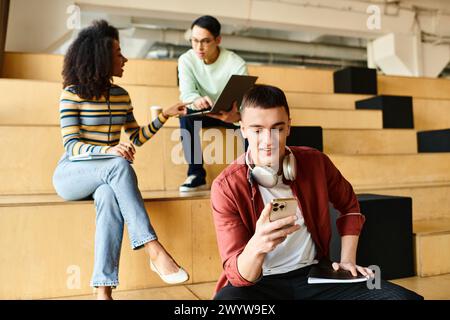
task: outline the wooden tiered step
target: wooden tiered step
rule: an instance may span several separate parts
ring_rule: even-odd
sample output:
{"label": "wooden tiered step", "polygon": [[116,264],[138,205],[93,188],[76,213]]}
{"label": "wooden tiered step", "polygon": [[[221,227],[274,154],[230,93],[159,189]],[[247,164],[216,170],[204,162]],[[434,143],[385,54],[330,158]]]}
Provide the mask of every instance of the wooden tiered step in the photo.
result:
{"label": "wooden tiered step", "polygon": [[[320,126],[326,129],[340,129],[344,128],[349,129],[383,129],[382,120],[382,112],[378,110],[337,110],[315,109],[290,109],[291,120],[291,124],[295,126]],[[175,118],[171,118],[165,125],[169,127],[179,127],[179,120]]]}
{"label": "wooden tiered step", "polygon": [[[46,196],[41,197],[35,195],[31,201],[28,196],[6,197],[0,196],[0,247],[5,248],[1,256],[0,271],[0,299],[30,299],[82,295],[90,294],[93,290],[88,286],[93,267],[95,216],[94,201],[83,201],[63,202],[55,196]],[[221,263],[217,251],[216,237],[212,220],[209,197],[206,192],[192,197],[181,197],[173,193],[163,194],[143,193],[147,211],[162,243],[175,258],[189,273],[191,277],[188,284],[216,281],[221,271]],[[155,273],[150,270],[147,257],[143,250],[132,251],[125,231],[121,257],[120,274],[120,290],[130,290],[163,286],[164,284]],[[69,288],[67,283],[76,270],[80,276],[80,288]]]}
{"label": "wooden tiered step", "polygon": [[[0,246],[7,249],[3,251],[0,267],[0,299],[34,299],[64,297],[84,295],[91,297],[92,290],[89,286],[93,260],[93,242],[95,223],[95,209],[92,201],[80,201],[64,202],[55,195],[36,195],[32,196],[0,196]],[[162,242],[191,275],[190,281],[186,286],[197,296],[191,286],[197,284],[197,291],[203,295],[202,299],[210,297],[214,283],[220,274],[221,266],[212,219],[208,191],[180,198],[177,192],[143,192],[147,210]],[[441,218],[424,221],[414,221],[417,272],[419,276],[431,276],[450,272],[450,258],[445,249],[450,245],[450,218]],[[143,251],[131,251],[126,231],[125,232],[122,253],[119,291],[142,289],[165,286],[160,279],[149,270],[146,257]],[[155,297],[192,299],[196,298],[184,294],[185,290],[177,292],[163,288]],[[67,282],[71,272],[75,268],[80,271],[80,288],[67,288]],[[141,290],[131,294],[130,299],[143,298]],[[212,282],[205,287],[205,282]]]}
{"label": "wooden tiered step", "polygon": [[322,109],[355,110],[355,102],[360,100],[367,99],[371,97],[370,95],[348,94],[322,93],[294,92],[289,91],[285,92],[290,108],[307,108]]}
{"label": "wooden tiered step", "polygon": [[448,249],[450,246],[450,216],[446,218],[417,221],[414,224],[414,229],[416,248],[417,275],[424,277],[437,275],[441,274],[450,273],[450,252]]}
{"label": "wooden tiered step", "polygon": [[61,55],[34,53],[27,53],[9,52],[4,54],[3,59],[3,67],[0,76],[6,78],[29,79],[51,81],[62,83],[62,78],[61,73],[63,65],[63,61],[64,57]]}
{"label": "wooden tiered step", "polygon": [[381,187],[388,188],[408,187],[416,185],[431,185],[439,183],[448,183],[450,180],[450,153],[443,153],[441,154],[423,154],[401,155],[361,155],[357,157],[350,155],[330,155],[331,160],[342,173],[353,185],[357,189],[362,191]]}
{"label": "wooden tiered step", "polygon": [[412,96],[416,98],[435,99],[450,99],[450,79],[436,78],[410,77],[378,75],[378,94],[393,95],[401,95]]}
{"label": "wooden tiered step", "polygon": [[329,129],[323,131],[324,151],[327,154],[373,154],[413,154],[417,152],[417,138],[414,130],[394,129]]}
{"label": "wooden tiered step", "polygon": [[[309,69],[294,67],[248,65],[249,73],[259,77],[258,82],[279,86],[286,91],[302,92],[333,93],[333,70]],[[61,75],[63,56],[59,55],[23,53],[6,53],[2,77],[53,81],[61,82]],[[378,75],[378,94],[393,95],[411,95],[416,98],[435,99],[450,99],[450,80],[446,79],[388,76]],[[133,84],[167,86],[176,86],[176,60],[169,61],[151,60],[130,60],[127,64],[123,78],[116,81],[121,84]]]}
{"label": "wooden tiered step", "polygon": [[[55,193],[52,183],[52,177],[58,161],[64,152],[61,139],[60,129],[56,126],[30,127],[0,126],[0,133],[2,137],[0,141],[0,147],[6,148],[8,156],[0,157],[0,180],[9,182],[0,184],[0,194],[12,194]],[[160,130],[151,140],[141,147],[137,148],[136,158],[133,166],[138,176],[140,189],[149,191],[164,190],[178,190],[179,185],[186,179],[187,164],[185,164],[180,141],[179,132],[169,128]],[[227,153],[222,151],[223,157],[216,156],[218,163],[206,166],[209,182],[221,172],[227,165]],[[212,162],[216,151],[224,150],[227,146],[226,141],[222,146],[218,144],[210,146],[212,158],[205,157]],[[235,159],[236,153],[229,155],[229,163]],[[209,142],[205,140],[203,144],[205,149]],[[122,139],[126,139],[124,133]],[[234,147],[238,146],[237,142]]]}
{"label": "wooden tiered step", "polygon": [[[55,82],[15,79],[0,79],[0,89],[5,94],[4,98],[0,103],[0,124],[14,124],[59,125],[58,105],[62,87],[60,83]],[[330,111],[332,116],[336,116],[339,113],[335,110],[355,111],[354,104],[355,100],[367,97],[359,95],[320,94],[287,92],[287,96],[292,109],[314,109],[313,113],[320,113],[324,111]],[[136,118],[141,121],[148,120],[150,115],[149,108],[152,105],[159,105],[167,107],[177,102],[179,98],[179,91],[177,87],[126,85],[125,88],[129,93],[132,101]],[[328,109],[326,110],[319,110],[315,111],[315,109]],[[307,119],[304,121],[311,121],[314,119]],[[357,114],[366,114],[364,112]]]}
{"label": "wooden tiered step", "polygon": [[[14,79],[0,79],[0,90],[3,94],[3,98],[0,102],[0,124],[19,125],[59,125],[58,103],[61,92],[61,84],[56,82]],[[367,111],[355,111],[354,102],[369,97],[362,95],[296,92],[286,92],[287,97],[293,113],[297,113],[298,119],[294,118],[298,123],[319,125],[322,123],[325,128],[369,128],[378,127],[377,120],[368,120],[369,118],[380,117],[374,113],[367,113]],[[150,105],[157,105],[168,107],[179,100],[179,92],[177,87],[130,85],[124,85],[125,89],[129,92],[133,105],[136,118],[141,122],[149,121],[150,116]],[[428,130],[450,128],[450,100],[428,99],[413,99],[415,129],[420,130]],[[172,121],[171,126],[177,126],[177,121]],[[361,123],[354,123],[361,120]]]}
{"label": "wooden tiered step", "polygon": [[[287,91],[296,91],[333,93],[332,71],[285,67],[274,67],[250,65],[248,68],[250,74],[258,76],[258,83],[268,83],[278,86]],[[61,73],[63,60],[63,56],[46,54],[8,53],[5,56],[5,61],[3,69],[2,77],[9,78],[31,79],[61,82]],[[143,60],[132,59],[127,62],[126,67],[126,71],[122,78],[116,79],[117,84],[157,86],[177,86],[177,60],[172,60],[168,61],[147,59]]]}
{"label": "wooden tiered step", "polygon": [[279,87],[284,91],[301,92],[333,93],[333,78],[332,71],[328,70],[312,69],[293,67],[267,66],[248,65],[248,71],[250,75],[258,76],[257,83],[273,85]]}
{"label": "wooden tiered step", "polygon": [[[399,140],[385,140],[383,147],[378,147],[379,138],[389,138],[390,133],[380,130],[367,131],[363,130],[324,130],[324,147],[326,152],[332,153],[337,166],[356,186],[370,188],[383,186],[387,188],[386,181],[392,181],[393,187],[410,183],[431,182],[438,178],[442,181],[447,181],[448,166],[445,162],[449,158],[449,154],[417,154],[389,155],[399,143],[405,143],[401,150],[406,153],[414,148],[414,135],[398,135]],[[59,127],[15,126],[0,126],[0,147],[8,151],[9,156],[0,158],[0,179],[9,183],[0,185],[0,194],[49,193],[54,193],[51,178],[63,151]],[[134,166],[142,190],[175,190],[185,178],[187,167],[184,163],[178,130],[164,127],[155,137],[137,150]],[[204,154],[214,156],[204,158],[218,161],[207,166],[209,179],[213,179],[224,167],[236,157],[237,153],[227,155],[226,144],[211,143],[203,139]],[[372,148],[385,155],[367,155]],[[209,131],[205,133],[217,133],[224,134],[225,130]],[[216,159],[214,150],[222,150],[222,156],[218,153]],[[242,145],[236,141],[234,148]],[[421,177],[416,175],[422,171]]]}
{"label": "wooden tiered step", "polygon": [[389,188],[383,187],[370,189],[368,190],[364,188],[360,190],[356,188],[356,193],[370,193],[383,195],[402,196],[412,197],[413,201],[413,220],[439,219],[445,217],[450,217],[450,181],[445,183],[419,184],[410,187],[396,188]]}
{"label": "wooden tiered step", "polygon": [[424,99],[414,98],[413,101],[414,123],[415,129],[419,131],[428,130],[436,130],[450,128],[450,99],[445,100],[433,99]]}
{"label": "wooden tiered step", "polygon": [[424,277],[450,273],[450,251],[447,249],[450,248],[450,215],[445,218],[417,221],[414,223],[415,245],[416,249],[417,275]]}
{"label": "wooden tiered step", "polygon": [[[62,79],[61,72],[63,64],[63,55],[31,53],[6,53],[4,59],[4,63],[2,77],[11,78],[41,80],[57,82],[61,83]],[[168,61],[164,60],[141,60],[133,59],[126,64],[127,71],[121,79],[117,79],[117,83],[123,83],[140,85],[159,86],[177,86],[177,60]]]}

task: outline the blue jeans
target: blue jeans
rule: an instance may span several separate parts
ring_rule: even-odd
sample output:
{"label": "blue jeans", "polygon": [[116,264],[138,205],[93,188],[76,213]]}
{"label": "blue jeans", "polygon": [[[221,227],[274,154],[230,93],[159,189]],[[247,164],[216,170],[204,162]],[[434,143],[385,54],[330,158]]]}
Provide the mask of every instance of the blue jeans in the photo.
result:
{"label": "blue jeans", "polygon": [[[186,161],[188,164],[188,169],[187,176],[194,175],[204,178],[206,177],[206,172],[203,166],[203,160],[200,136],[200,132],[201,128],[222,127],[230,129],[239,129],[232,124],[224,122],[220,120],[206,116],[192,116],[190,117],[180,117],[180,127],[182,130],[181,140],[184,154]],[[190,134],[186,136],[183,136],[183,131],[184,131]]]}
{"label": "blue jeans", "polygon": [[80,200],[93,197],[96,210],[96,221],[94,267],[91,286],[110,286],[115,287],[119,284],[118,277],[119,260],[123,235],[124,221],[127,225],[132,249],[139,249],[146,243],[157,239],[156,233],[150,223],[141,194],[138,188],[136,174],[128,161],[120,157],[109,159],[73,162],[68,159],[68,155],[64,154],[60,160],[53,176],[53,184],[59,196],[66,200]]}

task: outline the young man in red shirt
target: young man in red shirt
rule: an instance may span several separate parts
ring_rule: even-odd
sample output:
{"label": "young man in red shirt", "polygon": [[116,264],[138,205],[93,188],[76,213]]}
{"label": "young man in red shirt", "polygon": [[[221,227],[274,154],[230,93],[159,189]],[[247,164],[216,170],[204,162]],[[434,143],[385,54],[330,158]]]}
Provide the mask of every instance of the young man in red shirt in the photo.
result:
{"label": "young man in red shirt", "polygon": [[[242,103],[241,118],[241,130],[244,137],[248,139],[249,150],[224,170],[212,185],[211,200],[218,244],[224,270],[217,285],[215,299],[423,299],[418,294],[381,279],[381,289],[369,290],[365,282],[348,284],[307,284],[307,278],[311,266],[329,255],[331,232],[329,209],[329,201],[341,214],[337,221],[337,227],[342,239],[341,262],[332,264],[334,269],[345,269],[356,275],[357,271],[369,277],[373,272],[369,269],[356,265],[356,253],[358,238],[364,222],[356,196],[351,185],[341,174],[326,155],[314,149],[305,147],[285,147],[290,128],[289,108],[283,91],[275,87],[263,85],[257,85],[247,93]],[[295,198],[297,203],[296,214],[279,220],[270,221],[271,201],[275,198]]]}

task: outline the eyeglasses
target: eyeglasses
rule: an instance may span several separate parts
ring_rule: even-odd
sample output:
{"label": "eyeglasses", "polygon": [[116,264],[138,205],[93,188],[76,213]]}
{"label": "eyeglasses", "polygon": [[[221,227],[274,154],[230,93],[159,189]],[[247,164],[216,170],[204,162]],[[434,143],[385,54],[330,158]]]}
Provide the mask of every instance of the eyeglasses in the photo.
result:
{"label": "eyeglasses", "polygon": [[191,37],[190,41],[193,47],[194,46],[206,46],[210,45],[213,41],[213,39],[207,38],[201,40],[193,39]]}

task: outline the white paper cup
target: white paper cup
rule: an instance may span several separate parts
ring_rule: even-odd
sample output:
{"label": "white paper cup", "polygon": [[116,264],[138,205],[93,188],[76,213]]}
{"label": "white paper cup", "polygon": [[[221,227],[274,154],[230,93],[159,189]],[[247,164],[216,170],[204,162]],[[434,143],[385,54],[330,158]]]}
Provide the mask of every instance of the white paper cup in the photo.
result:
{"label": "white paper cup", "polygon": [[161,106],[151,106],[150,108],[151,116],[151,120],[153,120],[158,117],[159,114],[162,113],[162,109],[163,110]]}

